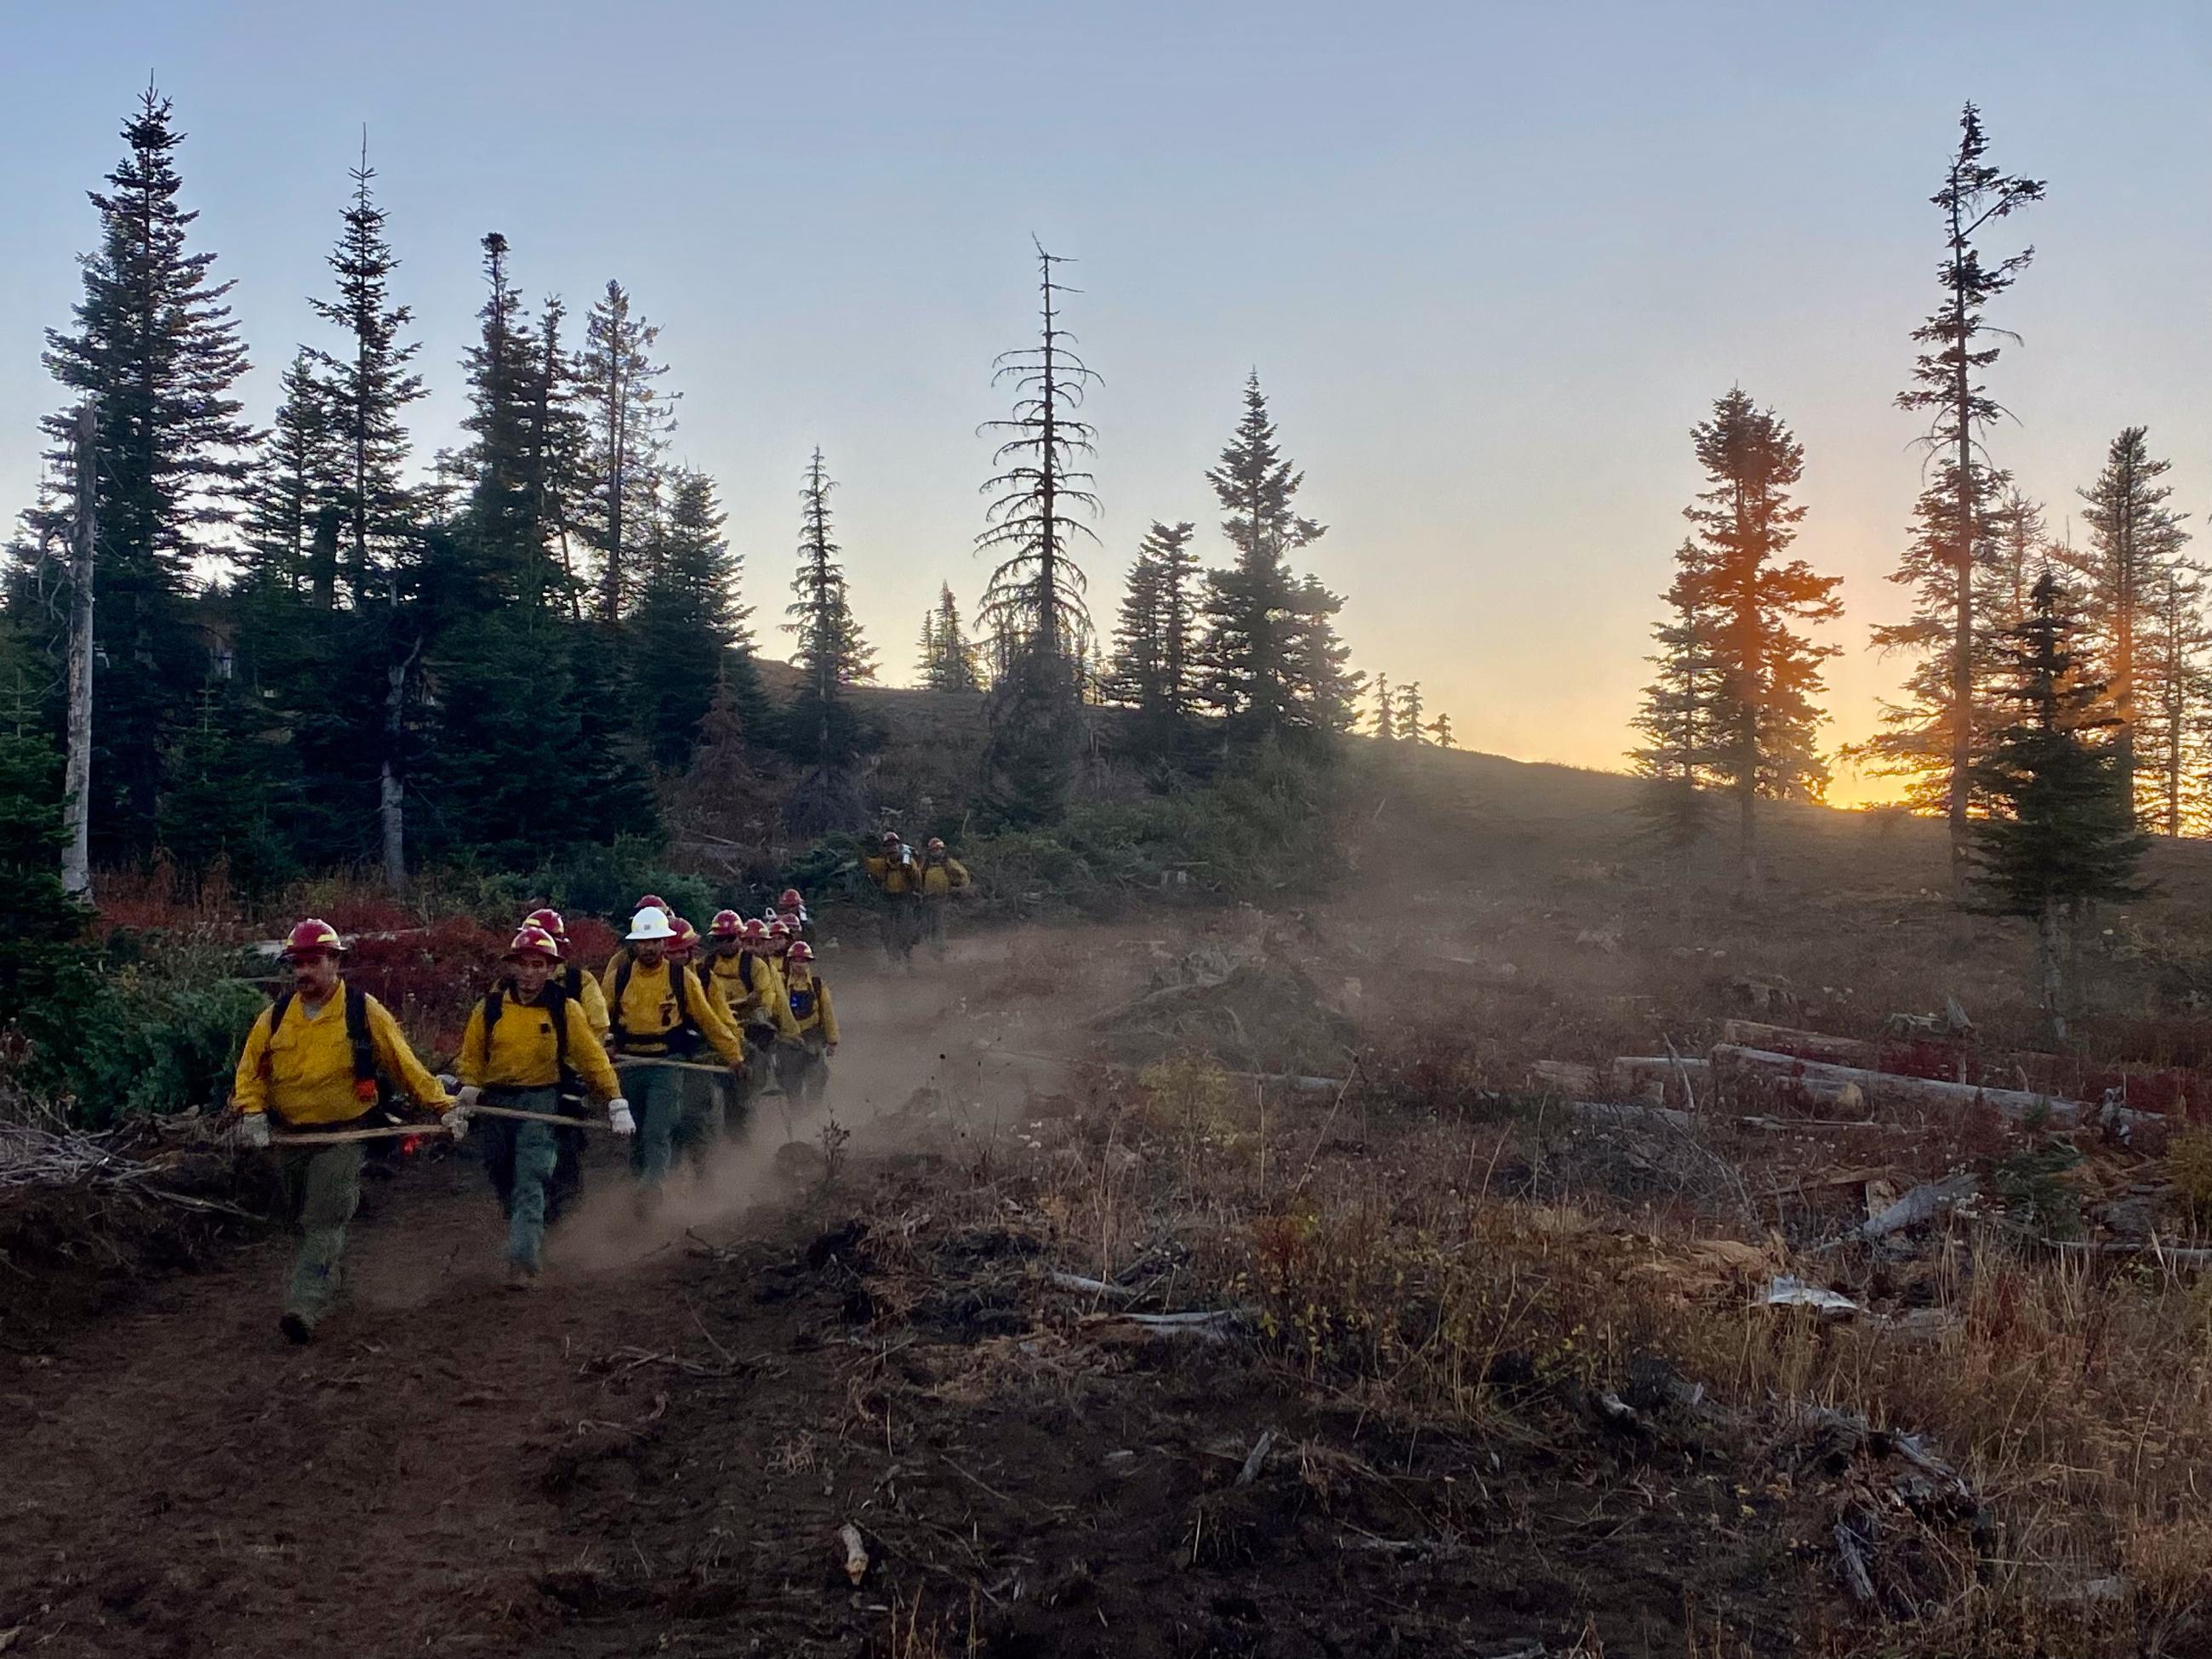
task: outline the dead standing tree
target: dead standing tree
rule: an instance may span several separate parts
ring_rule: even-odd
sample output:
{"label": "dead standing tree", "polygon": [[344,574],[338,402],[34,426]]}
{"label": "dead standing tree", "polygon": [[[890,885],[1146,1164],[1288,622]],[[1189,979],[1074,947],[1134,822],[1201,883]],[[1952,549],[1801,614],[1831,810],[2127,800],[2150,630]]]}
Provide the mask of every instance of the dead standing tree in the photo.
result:
{"label": "dead standing tree", "polygon": [[1011,417],[986,423],[980,430],[1002,436],[993,462],[1003,469],[981,487],[992,499],[976,548],[999,556],[981,609],[984,621],[1012,638],[1012,657],[991,693],[992,736],[985,759],[989,797],[1004,817],[1017,823],[1049,823],[1064,811],[1079,740],[1079,673],[1092,626],[1084,599],[1085,580],[1069,551],[1077,536],[1097,538],[1073,513],[1098,511],[1091,474],[1075,465],[1092,453],[1096,430],[1075,414],[1096,375],[1073,350],[1074,337],[1059,324],[1058,296],[1077,292],[1055,281],[1055,267],[1067,262],[1037,245],[1042,329],[1037,346],[1003,355],[994,364],[994,384],[1012,380],[1018,394]]}
{"label": "dead standing tree", "polygon": [[97,442],[95,408],[89,401],[80,407],[76,419],[73,480],[76,500],[70,555],[70,619],[67,651],[67,736],[64,811],[68,836],[63,852],[62,885],[72,897],[89,899],[91,890],[89,856],[90,775],[92,760],[94,578],[97,527]]}

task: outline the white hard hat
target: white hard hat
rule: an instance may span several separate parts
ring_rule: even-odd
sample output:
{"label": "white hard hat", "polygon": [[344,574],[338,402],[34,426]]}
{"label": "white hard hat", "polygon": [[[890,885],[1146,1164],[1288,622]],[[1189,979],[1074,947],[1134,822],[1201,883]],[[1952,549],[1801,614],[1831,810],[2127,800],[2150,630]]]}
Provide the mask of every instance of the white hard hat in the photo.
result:
{"label": "white hard hat", "polygon": [[636,911],[627,937],[629,941],[667,940],[677,937],[677,931],[672,925],[665,913],[657,908],[648,907]]}

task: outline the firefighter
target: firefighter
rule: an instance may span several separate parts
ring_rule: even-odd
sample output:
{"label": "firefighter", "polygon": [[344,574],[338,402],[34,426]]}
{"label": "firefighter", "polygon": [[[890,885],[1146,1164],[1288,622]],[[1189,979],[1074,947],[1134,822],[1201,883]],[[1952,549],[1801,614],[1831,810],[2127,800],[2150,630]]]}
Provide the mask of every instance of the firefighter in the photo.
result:
{"label": "firefighter", "polygon": [[[558,945],[562,966],[551,981],[568,1000],[580,1006],[596,1039],[603,1047],[608,1041],[611,1027],[605,1000],[598,979],[574,959],[563,919],[558,910],[541,907],[526,919],[526,924],[544,928]],[[548,1190],[546,1221],[550,1226],[580,1199],[586,1133],[580,1129],[556,1129],[556,1162]],[[562,1083],[560,1110],[565,1115],[582,1117],[587,1103],[573,1069]]]}
{"label": "firefighter", "polygon": [[[635,1124],[614,1072],[580,999],[569,996],[556,976],[561,966],[560,944],[548,929],[527,922],[516,933],[505,958],[507,977],[471,1009],[456,1063],[460,1109],[466,1113],[480,1103],[544,1115],[580,1117],[564,1091],[579,1083],[606,1104],[610,1126],[619,1137],[635,1134]],[[580,1133],[539,1122],[485,1116],[479,1126],[486,1168],[508,1222],[507,1254],[510,1287],[525,1289],[535,1283],[541,1267],[544,1234],[553,1216],[551,1200],[559,1158],[558,1137]]]}
{"label": "firefighter", "polygon": [[805,939],[811,945],[816,941],[811,915],[799,890],[787,887],[779,896],[775,906],[775,918],[785,921],[791,927],[793,937]]}
{"label": "firefighter", "polygon": [[920,934],[921,870],[912,848],[905,844],[896,830],[884,830],[878,853],[864,860],[864,869],[884,900],[882,924],[882,937],[887,959],[908,967]]}
{"label": "firefighter", "polygon": [[725,1103],[725,1127],[731,1135],[738,1135],[744,1127],[749,1103],[768,1082],[776,1042],[798,1035],[784,1001],[781,975],[767,951],[768,929],[759,920],[746,921],[730,909],[718,914],[710,926],[701,977],[720,1000],[744,1041],[747,1054],[744,1079],[734,1097]]}
{"label": "firefighter", "polygon": [[676,935],[668,945],[669,960],[686,967],[692,965],[701,946],[701,937],[693,924],[682,917],[672,915],[670,919]]}
{"label": "firefighter", "polygon": [[814,952],[811,946],[801,940],[793,942],[788,951],[785,989],[791,1016],[798,1031],[798,1040],[777,1048],[777,1067],[782,1090],[792,1099],[818,1100],[826,1087],[828,1071],[826,1060],[836,1053],[839,1040],[838,1027],[829,987],[813,972]]}
{"label": "firefighter", "polygon": [[[672,906],[659,896],[648,893],[641,896],[633,908],[633,915],[650,908],[660,911],[673,926],[677,919]],[[632,955],[630,945],[626,942],[618,945],[609,959],[603,972],[611,971],[622,963],[629,960]]]}
{"label": "firefighter", "polygon": [[[387,1081],[424,1109],[439,1112],[443,1127],[457,1137],[465,1132],[466,1118],[416,1059],[389,1011],[362,990],[344,985],[339,971],[344,948],[335,930],[321,920],[305,919],[291,930],[283,952],[294,984],[255,1020],[238,1063],[232,1095],[244,1144],[265,1149],[271,1144],[270,1120],[293,1138],[352,1129],[374,1108]],[[339,1287],[347,1226],[359,1206],[362,1141],[299,1144],[278,1148],[278,1171],[287,1207],[303,1233],[286,1293],[279,1328],[295,1344],[307,1342]]]}
{"label": "firefighter", "polygon": [[931,837],[926,844],[920,865],[923,931],[934,957],[942,961],[947,953],[948,910],[955,897],[968,895],[973,884],[967,867],[951,856],[942,838]]}
{"label": "firefighter", "polygon": [[705,1090],[686,1090],[687,1073],[677,1065],[709,1044],[742,1081],[745,1056],[742,1040],[717,998],[707,990],[691,969],[672,961],[669,946],[678,935],[665,911],[642,906],[634,918],[628,935],[630,954],[610,963],[602,984],[611,1014],[614,1052],[624,1068],[640,1130],[632,1143],[631,1166],[647,1194],[659,1192],[677,1149],[703,1157],[710,1097]]}

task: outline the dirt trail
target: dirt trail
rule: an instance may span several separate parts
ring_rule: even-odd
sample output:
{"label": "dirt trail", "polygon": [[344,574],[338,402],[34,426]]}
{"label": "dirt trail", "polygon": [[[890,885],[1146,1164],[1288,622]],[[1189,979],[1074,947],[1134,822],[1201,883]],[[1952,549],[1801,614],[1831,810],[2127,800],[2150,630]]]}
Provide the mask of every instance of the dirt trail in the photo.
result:
{"label": "dirt trail", "polygon": [[[368,1188],[349,1248],[347,1297],[315,1346],[292,1351],[274,1328],[289,1240],[279,1237],[237,1251],[219,1270],[169,1280],[44,1355],[0,1358],[0,1649],[44,1654],[296,1654],[304,1644],[351,1654],[585,1650],[548,1642],[569,1613],[558,1591],[619,1551],[651,1569],[641,1546],[570,1516],[578,1468],[667,1411],[667,1395],[696,1380],[682,1367],[726,1370],[732,1352],[780,1354],[804,1339],[815,1310],[755,1305],[726,1265],[703,1261],[688,1228],[721,1242],[777,1237],[788,1196],[770,1167],[787,1127],[772,1103],[703,1189],[675,1191],[667,1214],[648,1231],[629,1218],[622,1174],[601,1146],[586,1210],[554,1239],[544,1288],[517,1295],[501,1283],[499,1217],[471,1155],[430,1158]],[[945,1067],[940,1042],[975,961],[948,975],[894,975],[872,966],[857,940],[830,965],[847,1036],[827,1109],[861,1127]],[[802,1408],[836,1384],[819,1346],[811,1356],[777,1360],[775,1389]],[[732,1440],[757,1441],[758,1423],[731,1423]]]}

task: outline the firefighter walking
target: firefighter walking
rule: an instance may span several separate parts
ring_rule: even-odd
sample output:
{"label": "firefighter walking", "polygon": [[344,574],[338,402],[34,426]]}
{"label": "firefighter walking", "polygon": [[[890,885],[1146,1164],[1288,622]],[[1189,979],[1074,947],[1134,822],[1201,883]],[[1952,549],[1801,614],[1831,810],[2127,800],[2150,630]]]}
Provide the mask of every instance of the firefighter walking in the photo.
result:
{"label": "firefighter walking", "polygon": [[797,1041],[799,1034],[787,1004],[781,972],[769,953],[769,928],[759,920],[744,921],[734,911],[724,910],[714,918],[708,933],[706,980],[743,1037],[747,1053],[745,1081],[726,1115],[726,1127],[733,1135],[742,1133],[750,1103],[767,1084],[779,1044]]}
{"label": "firefighter walking", "polygon": [[[543,927],[558,945],[562,965],[550,981],[572,1002],[580,1006],[593,1035],[604,1048],[610,1037],[611,1023],[599,980],[576,960],[562,913],[550,908],[539,908],[525,918],[526,925]],[[556,1130],[556,1161],[547,1196],[547,1224],[550,1225],[581,1199],[585,1134],[582,1128]],[[560,1112],[565,1115],[583,1116],[586,1102],[574,1073],[562,1080]]]}
{"label": "firefighter walking", "polygon": [[742,1039],[717,997],[705,988],[691,969],[672,960],[669,949],[678,935],[665,913],[656,908],[640,908],[628,933],[628,951],[610,963],[602,985],[610,1013],[613,1048],[635,1109],[638,1132],[632,1144],[631,1167],[648,1196],[659,1191],[677,1151],[702,1157],[714,1098],[706,1089],[686,1088],[689,1058],[710,1045],[742,1084],[745,1055]]}
{"label": "firefighter walking", "polygon": [[883,898],[882,937],[887,960],[910,967],[913,952],[921,935],[921,870],[915,855],[896,830],[884,830],[878,853],[864,860],[864,869]]}
{"label": "firefighter walking", "polygon": [[279,1321],[282,1332],[293,1343],[307,1343],[338,1291],[347,1230],[360,1204],[362,1142],[313,1139],[356,1129],[379,1103],[385,1079],[459,1136],[466,1122],[438,1081],[418,1061],[392,1015],[375,998],[343,982],[339,969],[345,946],[327,922],[308,918],[291,929],[282,956],[293,975],[293,985],[258,1017],[240,1057],[232,1091],[242,1140],[250,1146],[270,1147],[272,1119],[289,1143],[276,1148],[278,1172],[287,1209],[302,1232]]}
{"label": "firefighter walking", "polygon": [[[507,977],[472,1008],[458,1057],[459,1112],[470,1114],[481,1105],[535,1114],[541,1117],[575,1116],[563,1091],[575,1080],[605,1103],[610,1127],[617,1136],[632,1136],[635,1127],[615,1073],[580,997],[572,997],[557,979],[561,948],[549,929],[526,923],[514,936],[505,959]],[[484,1115],[477,1124],[486,1169],[508,1221],[507,1255],[510,1287],[525,1288],[535,1283],[541,1269],[544,1236],[550,1222],[560,1136],[580,1133],[545,1122]]]}
{"label": "firefighter walking", "polygon": [[827,1059],[836,1051],[840,1034],[829,986],[813,972],[815,952],[803,939],[792,942],[787,956],[785,994],[798,1039],[776,1049],[780,1085],[789,1101],[817,1101],[823,1097],[828,1079]]}
{"label": "firefighter walking", "polygon": [[942,962],[947,952],[949,909],[956,897],[967,896],[973,885],[969,872],[961,862],[951,856],[942,838],[929,838],[920,862],[920,886],[922,910],[922,932],[935,958]]}

